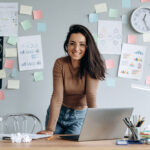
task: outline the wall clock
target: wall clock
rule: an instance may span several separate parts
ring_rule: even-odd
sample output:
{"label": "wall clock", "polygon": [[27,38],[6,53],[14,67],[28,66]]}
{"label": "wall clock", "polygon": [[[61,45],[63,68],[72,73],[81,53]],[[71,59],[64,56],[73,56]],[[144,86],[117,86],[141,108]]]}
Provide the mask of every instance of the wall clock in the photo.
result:
{"label": "wall clock", "polygon": [[131,24],[134,30],[140,33],[146,33],[150,32],[150,8],[148,7],[140,7],[136,9],[132,12],[130,20],[131,22]]}

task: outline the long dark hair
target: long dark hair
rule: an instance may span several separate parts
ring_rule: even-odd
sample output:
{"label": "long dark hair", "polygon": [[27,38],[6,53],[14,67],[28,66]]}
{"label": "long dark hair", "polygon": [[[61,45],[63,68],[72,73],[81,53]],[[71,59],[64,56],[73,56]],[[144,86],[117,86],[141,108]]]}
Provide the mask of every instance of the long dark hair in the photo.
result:
{"label": "long dark hair", "polygon": [[97,46],[93,37],[89,30],[85,27],[81,25],[72,25],[71,27],[70,25],[69,31],[67,35],[66,39],[64,43],[64,49],[66,53],[67,51],[67,47],[71,34],[76,33],[80,33],[85,36],[86,40],[86,44],[87,46],[85,54],[81,60],[80,63],[80,73],[81,79],[85,71],[87,71],[92,78],[103,80],[105,79],[105,64],[101,55],[98,50]]}

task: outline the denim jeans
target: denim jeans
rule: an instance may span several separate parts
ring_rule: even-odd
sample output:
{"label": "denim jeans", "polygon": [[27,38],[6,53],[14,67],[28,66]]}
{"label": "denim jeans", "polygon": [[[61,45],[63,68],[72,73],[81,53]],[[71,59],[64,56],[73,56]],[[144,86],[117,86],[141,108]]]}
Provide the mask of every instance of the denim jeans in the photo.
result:
{"label": "denim jeans", "polygon": [[[60,112],[59,117],[57,122],[56,127],[54,134],[80,134],[80,132],[85,116],[87,109],[88,108],[86,108],[82,110],[76,110],[72,109],[62,106]],[[49,107],[47,111],[45,126],[46,124],[46,128],[47,126],[49,118]]]}

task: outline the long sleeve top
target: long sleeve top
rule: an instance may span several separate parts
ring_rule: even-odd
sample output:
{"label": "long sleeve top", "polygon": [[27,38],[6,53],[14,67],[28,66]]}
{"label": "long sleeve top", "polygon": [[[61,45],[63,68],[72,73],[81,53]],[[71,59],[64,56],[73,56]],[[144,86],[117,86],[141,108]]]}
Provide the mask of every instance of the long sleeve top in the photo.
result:
{"label": "long sleeve top", "polygon": [[62,57],[57,59],[54,65],[53,72],[53,93],[51,98],[50,111],[50,116],[47,128],[48,130],[55,131],[56,124],[59,116],[61,106],[64,105],[69,108],[76,109],[82,109],[86,107],[86,106],[91,108],[96,107],[96,94],[98,86],[99,80],[97,79],[91,78],[89,74],[85,72],[81,80],[80,75],[79,68],[75,69],[72,66],[70,58],[67,55],[66,57]]}

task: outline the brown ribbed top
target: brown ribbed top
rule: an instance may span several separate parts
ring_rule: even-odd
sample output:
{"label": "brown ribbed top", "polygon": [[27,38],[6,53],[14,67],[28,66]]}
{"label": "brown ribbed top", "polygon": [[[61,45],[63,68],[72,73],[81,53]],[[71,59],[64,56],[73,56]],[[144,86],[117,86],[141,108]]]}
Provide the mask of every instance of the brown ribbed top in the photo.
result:
{"label": "brown ribbed top", "polygon": [[75,69],[72,66],[70,58],[67,55],[66,57],[62,57],[57,59],[54,65],[53,72],[53,93],[51,98],[50,111],[50,116],[47,128],[48,130],[55,131],[55,129],[58,118],[60,111],[61,105],[63,105],[69,108],[78,109],[82,109],[86,107],[87,106],[91,108],[96,107],[96,94],[98,86],[99,80],[91,78],[88,73],[84,73],[84,75],[81,80],[79,70],[79,68]]}

